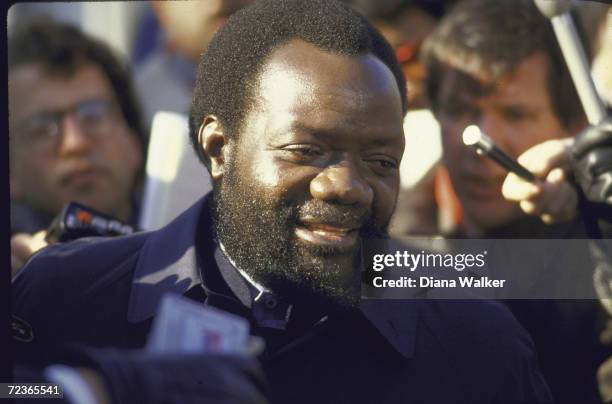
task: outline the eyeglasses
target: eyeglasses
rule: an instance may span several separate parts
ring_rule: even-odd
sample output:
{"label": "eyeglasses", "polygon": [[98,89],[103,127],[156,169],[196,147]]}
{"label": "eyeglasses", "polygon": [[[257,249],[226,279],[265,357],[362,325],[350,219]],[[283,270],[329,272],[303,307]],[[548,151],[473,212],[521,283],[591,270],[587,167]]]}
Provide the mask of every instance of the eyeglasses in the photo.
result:
{"label": "eyeglasses", "polygon": [[75,117],[81,130],[87,135],[92,136],[96,136],[107,133],[112,130],[115,124],[117,116],[117,108],[114,103],[104,99],[95,99],[81,102],[73,107],[62,111],[38,114],[30,117],[14,127],[12,131],[15,139],[21,144],[46,150],[56,147],[58,145],[63,132],[62,127],[65,116],[70,115]]}

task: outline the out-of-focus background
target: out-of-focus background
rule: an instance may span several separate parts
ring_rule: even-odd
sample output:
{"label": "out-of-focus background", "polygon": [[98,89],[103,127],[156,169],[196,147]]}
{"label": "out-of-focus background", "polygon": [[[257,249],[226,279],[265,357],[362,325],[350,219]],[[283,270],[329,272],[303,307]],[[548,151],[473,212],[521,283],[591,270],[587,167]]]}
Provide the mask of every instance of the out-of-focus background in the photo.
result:
{"label": "out-of-focus background", "polygon": [[108,43],[115,49],[133,61],[139,60],[134,47],[138,30],[149,21],[155,22],[148,2],[30,2],[15,4],[9,9],[7,22],[9,34],[14,31],[15,27],[29,22],[36,19],[47,18],[76,25],[86,32],[102,39]]}
{"label": "out-of-focus background", "polygon": [[[161,110],[187,114],[195,72],[195,63],[199,51],[190,38],[199,35],[205,43],[227,15],[251,1],[243,0],[221,1],[217,0],[186,1],[127,2],[39,2],[19,3],[12,6],[8,14],[8,29],[9,35],[18,27],[39,19],[51,19],[72,24],[107,43],[131,64],[136,90],[142,105],[146,129],[150,131],[154,114]],[[407,189],[414,187],[432,168],[442,155],[439,126],[422,98],[423,68],[416,63],[421,44],[443,16],[458,1],[454,0],[346,0],[353,6],[371,19],[396,49],[400,58],[405,58],[412,112],[406,116],[407,146],[401,169],[402,188]],[[576,1],[577,14],[593,49],[592,71],[595,82],[603,98],[612,103],[612,19],[606,3],[591,1]]]}

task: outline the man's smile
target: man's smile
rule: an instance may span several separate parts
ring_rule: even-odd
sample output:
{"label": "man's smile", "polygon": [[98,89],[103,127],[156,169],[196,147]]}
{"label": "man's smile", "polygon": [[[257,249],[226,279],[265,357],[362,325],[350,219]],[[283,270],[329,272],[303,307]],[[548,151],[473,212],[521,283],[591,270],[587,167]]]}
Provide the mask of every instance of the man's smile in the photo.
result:
{"label": "man's smile", "polygon": [[318,222],[314,220],[299,220],[295,229],[295,234],[301,239],[307,242],[320,245],[339,247],[350,247],[354,246],[358,238],[360,226],[349,225],[345,225],[338,223],[328,223]]}

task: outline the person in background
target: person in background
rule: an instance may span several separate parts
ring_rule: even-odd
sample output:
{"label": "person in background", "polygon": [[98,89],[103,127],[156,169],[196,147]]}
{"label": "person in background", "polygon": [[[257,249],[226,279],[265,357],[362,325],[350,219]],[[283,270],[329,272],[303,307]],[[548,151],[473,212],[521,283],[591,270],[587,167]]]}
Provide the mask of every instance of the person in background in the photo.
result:
{"label": "person in background", "polygon": [[423,42],[433,30],[448,5],[449,1],[396,0],[387,2],[365,1],[354,1],[358,7],[389,42],[394,49],[406,77],[408,96],[409,111],[404,118],[404,130],[406,137],[406,146],[400,169],[400,192],[397,209],[390,226],[390,234],[433,234],[437,232],[436,211],[433,188],[435,167],[441,155],[440,127],[430,110],[425,90],[425,67],[418,56]]}
{"label": "person in background", "polygon": [[203,1],[155,1],[149,3],[161,29],[161,43],[136,69],[135,83],[137,92],[143,104],[143,111],[146,125],[150,127],[154,114],[159,111],[167,111],[188,114],[191,101],[192,92],[196,77],[197,63],[201,54],[217,31],[231,14],[254,0],[207,0]]}
{"label": "person in background", "polygon": [[425,68],[418,55],[423,42],[434,29],[451,1],[447,0],[398,0],[389,2],[365,1],[351,0],[357,10],[363,13],[381,33],[394,49],[406,78],[409,110],[418,110],[430,107],[424,87],[425,80]]}
{"label": "person in background", "polygon": [[[541,228],[539,219],[524,216],[517,204],[505,200],[501,191],[506,171],[487,158],[480,157],[462,144],[461,135],[467,125],[476,124],[497,144],[511,155],[517,157],[532,146],[552,139],[571,138],[585,126],[586,122],[579,100],[550,24],[528,0],[516,2],[498,2],[483,0],[463,1],[447,15],[425,43],[423,56],[427,71],[427,91],[435,114],[442,128],[443,162],[461,210],[461,217],[452,233],[473,237],[503,234],[509,224],[516,228],[518,222],[534,231]],[[556,218],[566,217],[555,213],[563,207],[569,215],[576,206],[569,185],[561,172],[555,171],[550,173],[536,172],[542,177],[550,176],[545,184],[557,205],[549,207]]]}
{"label": "person in background", "polygon": [[33,23],[14,33],[8,40],[11,230],[13,236],[11,244],[13,271],[17,270],[34,251],[44,245],[44,230],[68,202],[75,201],[131,224],[137,221],[137,189],[143,165],[143,147],[144,131],[141,120],[139,105],[134,93],[128,68],[107,45],[81,32],[75,27],[58,23],[41,21]]}
{"label": "person in background", "polygon": [[[548,148],[569,148],[573,137],[585,127],[586,121],[581,105],[549,21],[541,15],[531,0],[506,1],[486,0],[467,0],[459,3],[445,16],[423,46],[423,58],[427,72],[426,87],[433,111],[442,128],[443,165],[438,174],[437,192],[446,198],[453,226],[445,231],[448,238],[581,238],[587,235],[584,224],[575,214],[578,204],[577,192],[568,180],[567,172],[543,157]],[[595,301],[515,300],[505,302],[534,339],[544,374],[557,401],[561,403],[596,402],[598,397],[595,375],[598,363],[605,357],[597,336],[599,309]],[[529,184],[530,200],[518,201],[505,199],[502,188],[508,173],[489,159],[478,155],[462,143],[462,131],[471,124],[477,125],[497,144],[542,179],[536,184]],[[575,279],[576,285],[592,288],[591,268],[585,251],[584,271]]]}
{"label": "person in background", "polygon": [[[609,163],[612,158],[612,120],[610,114],[599,124],[589,126],[567,147],[555,147],[555,141],[550,141],[530,148],[520,156],[529,161],[530,155],[537,155],[544,163],[538,164],[571,170],[575,179],[576,188],[580,196],[579,209],[575,214],[581,216],[585,222],[589,238],[589,249],[594,263],[593,282],[600,303],[605,310],[606,326],[600,335],[600,342],[608,346],[612,345],[612,283],[612,247],[609,241],[612,236],[612,167]],[[534,204],[533,193],[528,183],[515,175],[509,174],[504,181],[503,192],[506,199],[520,202],[522,206],[529,207]],[[612,355],[598,367],[597,378],[600,395],[603,401],[608,403],[612,398]],[[525,209],[527,214],[530,209]]]}

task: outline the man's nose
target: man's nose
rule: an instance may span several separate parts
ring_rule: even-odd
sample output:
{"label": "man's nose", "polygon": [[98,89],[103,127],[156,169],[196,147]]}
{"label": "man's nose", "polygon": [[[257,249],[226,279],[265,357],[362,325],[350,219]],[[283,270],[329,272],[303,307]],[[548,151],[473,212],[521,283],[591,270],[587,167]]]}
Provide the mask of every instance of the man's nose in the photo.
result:
{"label": "man's nose", "polygon": [[59,155],[71,155],[81,153],[85,151],[90,147],[91,141],[91,136],[87,134],[78,120],[70,114],[68,114],[63,118],[60,129],[61,133],[60,139],[59,150]]}
{"label": "man's nose", "polygon": [[346,160],[341,163],[328,167],[319,173],[310,183],[310,193],[314,198],[325,201],[333,201],[340,204],[349,205],[357,205],[367,207],[371,206],[373,199],[373,191],[369,183],[363,178],[355,164]]}

